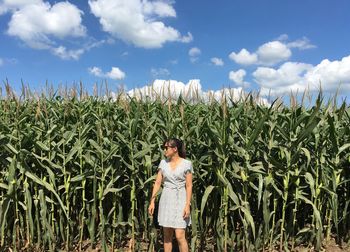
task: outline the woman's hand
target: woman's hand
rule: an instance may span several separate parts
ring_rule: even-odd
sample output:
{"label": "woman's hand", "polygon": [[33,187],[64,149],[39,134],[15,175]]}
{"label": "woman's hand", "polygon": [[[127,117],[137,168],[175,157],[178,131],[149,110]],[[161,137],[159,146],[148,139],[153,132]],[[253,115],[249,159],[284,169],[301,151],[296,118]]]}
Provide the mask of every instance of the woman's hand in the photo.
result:
{"label": "woman's hand", "polygon": [[153,216],[155,205],[154,201],[151,201],[150,205],[149,206],[148,211],[149,215]]}
{"label": "woman's hand", "polygon": [[189,218],[190,214],[190,205],[186,205],[183,211],[183,217],[184,219]]}

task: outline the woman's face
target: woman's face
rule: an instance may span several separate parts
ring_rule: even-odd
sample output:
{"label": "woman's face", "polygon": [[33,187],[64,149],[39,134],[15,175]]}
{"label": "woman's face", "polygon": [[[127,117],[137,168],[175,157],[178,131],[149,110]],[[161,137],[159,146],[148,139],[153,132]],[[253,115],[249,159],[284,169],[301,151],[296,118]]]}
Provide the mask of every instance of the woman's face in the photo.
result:
{"label": "woman's face", "polygon": [[164,151],[164,155],[168,158],[174,156],[176,153],[177,155],[177,148],[174,144],[170,143],[165,143],[163,147]]}

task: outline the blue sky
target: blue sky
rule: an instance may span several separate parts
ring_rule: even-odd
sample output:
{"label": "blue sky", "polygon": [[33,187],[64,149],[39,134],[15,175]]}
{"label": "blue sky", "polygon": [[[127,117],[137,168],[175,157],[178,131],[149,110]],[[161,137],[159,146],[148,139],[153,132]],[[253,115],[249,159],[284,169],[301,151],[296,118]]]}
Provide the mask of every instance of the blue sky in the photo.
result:
{"label": "blue sky", "polygon": [[334,92],[340,87],[341,95],[348,96],[350,88],[350,16],[348,12],[350,5],[349,0],[303,0],[291,1],[269,0],[264,1],[240,0],[223,0],[219,1],[199,0],[184,1],[160,0],[92,0],[86,1],[0,0],[0,78],[3,83],[7,78],[14,89],[19,89],[22,80],[34,90],[40,91],[45,85],[46,81],[56,87],[61,84],[70,86],[81,81],[87,90],[91,92],[94,84],[106,81],[112,91],[122,86],[128,91],[147,92],[146,85],[152,85],[157,91],[168,85],[175,94],[195,88],[205,95],[212,92],[217,94],[226,88],[239,92],[259,91],[263,96],[272,93],[279,95],[287,93],[308,90],[317,92],[321,82],[324,91]]}

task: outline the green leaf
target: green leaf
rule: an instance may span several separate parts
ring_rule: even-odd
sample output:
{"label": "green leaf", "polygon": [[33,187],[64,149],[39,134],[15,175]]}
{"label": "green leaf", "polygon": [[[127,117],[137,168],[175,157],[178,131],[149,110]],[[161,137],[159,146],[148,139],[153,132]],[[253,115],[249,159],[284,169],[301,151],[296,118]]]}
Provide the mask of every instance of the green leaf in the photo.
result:
{"label": "green leaf", "polygon": [[124,189],[129,187],[129,185],[126,185],[120,188],[109,188],[105,189],[103,193],[103,197],[104,197],[109,193],[117,193],[123,190],[124,190]]}
{"label": "green leaf", "polygon": [[342,154],[341,153],[349,148],[350,148],[350,143],[349,143],[342,145],[339,149],[338,154]]}
{"label": "green leaf", "polygon": [[95,149],[99,154],[102,153],[103,153],[103,149],[101,147],[97,142],[92,139],[87,140],[89,141],[89,142]]}
{"label": "green leaf", "polygon": [[202,217],[203,215],[204,209],[207,202],[208,198],[210,194],[213,190],[216,187],[212,185],[210,185],[206,188],[201,201],[201,208],[200,213]]}
{"label": "green leaf", "polygon": [[255,238],[255,224],[252,216],[249,210],[246,208],[242,206],[241,205],[239,209],[244,213],[245,220],[246,219],[250,225],[250,227],[251,227],[254,238]]}
{"label": "green leaf", "polygon": [[19,152],[12,144],[8,143],[6,144],[5,145],[6,149],[8,150],[13,154],[17,155]]}
{"label": "green leaf", "polygon": [[46,151],[50,151],[50,148],[45,145],[45,144],[40,141],[37,141],[35,142],[36,146],[37,146],[41,149],[39,150]]}
{"label": "green leaf", "polygon": [[45,181],[42,180],[35,175],[28,171],[27,172],[26,170],[25,175],[36,183],[43,186],[48,190],[53,193],[60,205],[62,210],[68,221],[70,220],[69,216],[68,216],[64,205],[62,201],[59,196],[51,185]]}

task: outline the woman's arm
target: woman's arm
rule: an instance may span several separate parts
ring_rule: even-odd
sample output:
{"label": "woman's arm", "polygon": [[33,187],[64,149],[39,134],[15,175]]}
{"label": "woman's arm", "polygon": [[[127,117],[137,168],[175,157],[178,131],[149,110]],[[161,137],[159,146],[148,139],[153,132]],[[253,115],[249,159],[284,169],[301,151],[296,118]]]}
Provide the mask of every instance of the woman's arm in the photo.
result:
{"label": "woman's arm", "polygon": [[160,169],[157,174],[155,182],[153,188],[152,192],[152,196],[150,202],[154,202],[155,200],[155,198],[161,186],[162,180],[162,173]]}
{"label": "woman's arm", "polygon": [[190,172],[189,171],[186,175],[186,204],[183,213],[183,218],[185,219],[189,217],[190,215],[190,208],[192,193],[192,173]]}
{"label": "woman's arm", "polygon": [[151,201],[150,199],[150,204],[148,210],[149,214],[152,215],[153,215],[154,210],[155,206],[155,198],[160,188],[162,181],[162,174],[161,170],[159,170],[153,187]]}
{"label": "woman's arm", "polygon": [[192,173],[190,172],[189,171],[186,175],[186,206],[190,206],[192,194]]}

